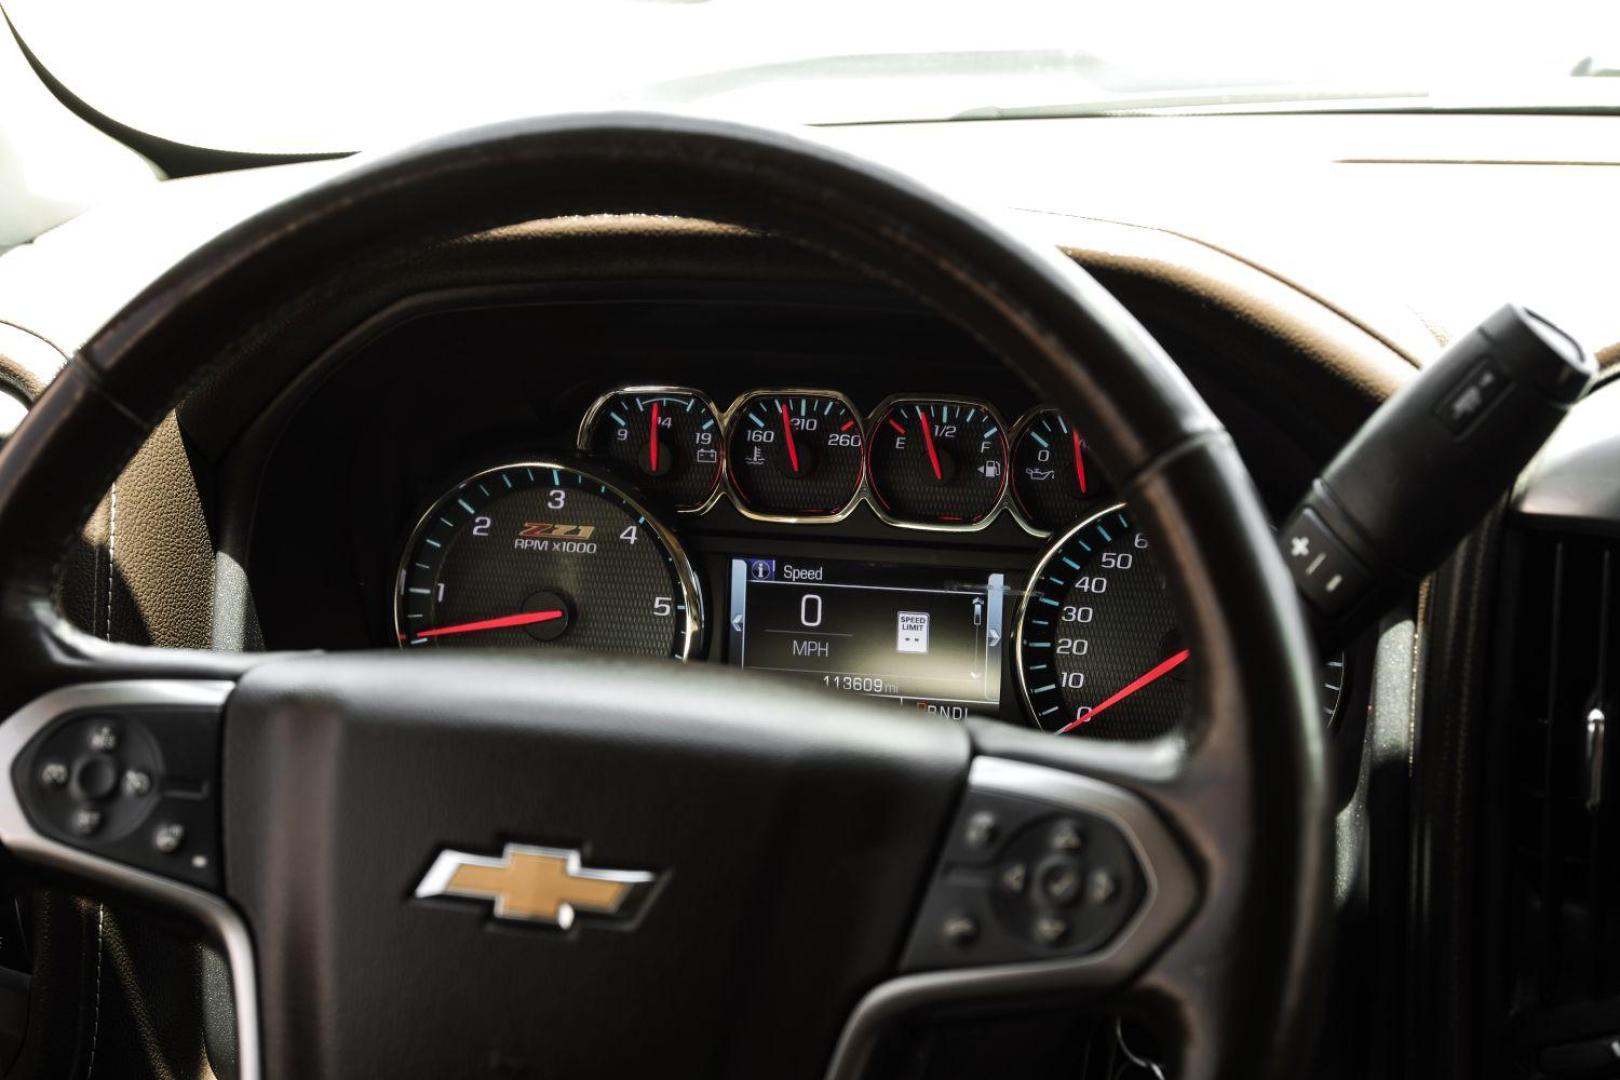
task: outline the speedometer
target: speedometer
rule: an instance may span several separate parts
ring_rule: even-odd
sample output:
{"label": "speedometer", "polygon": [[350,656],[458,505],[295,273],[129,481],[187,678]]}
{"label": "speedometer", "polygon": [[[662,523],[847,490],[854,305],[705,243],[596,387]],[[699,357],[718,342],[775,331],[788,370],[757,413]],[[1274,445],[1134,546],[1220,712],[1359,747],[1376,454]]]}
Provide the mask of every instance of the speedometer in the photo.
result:
{"label": "speedometer", "polygon": [[[1144,739],[1162,735],[1178,725],[1187,713],[1189,671],[1196,660],[1183,639],[1165,580],[1154,559],[1146,536],[1123,506],[1115,506],[1084,520],[1056,540],[1036,566],[1019,610],[1015,641],[1015,664],[1025,705],[1038,726],[1047,732],[1122,739]],[[1321,679],[1323,706],[1331,724],[1344,682],[1345,659],[1342,654],[1325,663]]]}
{"label": "speedometer", "polygon": [[1029,712],[1044,731],[1122,738],[1150,738],[1172,729],[1185,715],[1187,666],[1191,656],[1181,639],[1177,617],[1165,582],[1149,552],[1147,539],[1122,506],[1099,513],[1076,526],[1055,543],[1036,568],[1023,601],[1015,646],[1020,683]]}
{"label": "speedometer", "polygon": [[396,582],[396,630],[401,647],[530,647],[555,645],[652,656],[688,657],[701,636],[701,604],[692,570],[673,535],[627,494],[593,473],[554,462],[524,462],[489,469],[467,479],[437,500],[423,517],[406,548]]}

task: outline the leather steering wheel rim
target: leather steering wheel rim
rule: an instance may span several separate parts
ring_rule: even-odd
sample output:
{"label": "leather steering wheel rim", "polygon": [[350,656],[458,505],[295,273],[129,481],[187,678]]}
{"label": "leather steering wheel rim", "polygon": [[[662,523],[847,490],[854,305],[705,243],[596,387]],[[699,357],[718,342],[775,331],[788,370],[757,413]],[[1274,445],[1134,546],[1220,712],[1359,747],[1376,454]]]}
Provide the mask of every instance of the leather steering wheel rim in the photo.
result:
{"label": "leather steering wheel rim", "polygon": [[1145,798],[1174,833],[1199,884],[1199,903],[1179,932],[1132,980],[1133,998],[1172,1034],[1180,1076],[1283,1077],[1299,1067],[1315,1033],[1329,916],[1332,838],[1309,640],[1264,514],[1230,439],[1184,377],[1133,318],[1077,265],[898,174],[802,138],[721,122],[647,113],[543,117],[470,130],[355,163],[339,175],[221,234],[155,281],[84,345],[0,452],[0,649],[6,660],[0,712],[67,685],[133,678],[234,679],[260,658],[108,645],[71,628],[54,602],[56,566],[84,519],[157,422],[209,373],[213,359],[346,253],[400,249],[536,218],[599,213],[654,213],[714,220],[777,233],[894,282],[979,337],[1047,399],[1077,420],[1153,537],[1198,665],[1191,684],[1195,721],[1175,737],[1134,747],[1051,741],[1001,724],[971,724],[976,752],[1101,777]]}

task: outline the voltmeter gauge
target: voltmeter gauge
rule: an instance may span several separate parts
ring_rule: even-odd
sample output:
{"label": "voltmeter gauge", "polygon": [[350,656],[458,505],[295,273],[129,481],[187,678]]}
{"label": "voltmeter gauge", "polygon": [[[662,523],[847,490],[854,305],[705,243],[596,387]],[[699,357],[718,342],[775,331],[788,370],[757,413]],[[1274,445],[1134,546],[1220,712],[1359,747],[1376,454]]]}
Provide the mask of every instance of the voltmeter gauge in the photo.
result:
{"label": "voltmeter gauge", "polygon": [[869,454],[870,489],[880,518],[895,524],[938,529],[972,529],[984,526],[999,508],[1007,485],[1008,447],[1003,421],[987,403],[966,399],[893,398],[877,409],[871,428]]}
{"label": "voltmeter gauge", "polygon": [[860,492],[864,471],[864,437],[859,416],[847,398],[825,391],[783,390],[753,392],[737,400],[727,415],[727,473],[739,508],[745,515],[762,520],[821,522],[840,520],[848,514]]}
{"label": "voltmeter gauge", "polygon": [[706,509],[718,493],[723,464],[723,436],[720,418],[712,402],[698,391],[675,387],[637,386],[618,389],[596,400],[581,423],[578,448],[615,464],[645,491],[659,495],[676,509],[687,513]]}

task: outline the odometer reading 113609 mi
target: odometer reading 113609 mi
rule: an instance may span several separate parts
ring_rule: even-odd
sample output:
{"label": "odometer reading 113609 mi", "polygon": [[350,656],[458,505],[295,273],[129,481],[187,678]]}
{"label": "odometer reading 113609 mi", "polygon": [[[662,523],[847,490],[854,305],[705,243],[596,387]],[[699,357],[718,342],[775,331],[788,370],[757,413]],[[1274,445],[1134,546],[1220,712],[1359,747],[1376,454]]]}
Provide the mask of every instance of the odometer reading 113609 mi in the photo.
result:
{"label": "odometer reading 113609 mi", "polygon": [[537,647],[550,645],[686,659],[701,634],[701,606],[691,568],[672,534],[626,494],[596,475],[553,462],[525,462],[494,468],[471,477],[440,498],[422,518],[407,547],[396,582],[396,628],[401,646]]}

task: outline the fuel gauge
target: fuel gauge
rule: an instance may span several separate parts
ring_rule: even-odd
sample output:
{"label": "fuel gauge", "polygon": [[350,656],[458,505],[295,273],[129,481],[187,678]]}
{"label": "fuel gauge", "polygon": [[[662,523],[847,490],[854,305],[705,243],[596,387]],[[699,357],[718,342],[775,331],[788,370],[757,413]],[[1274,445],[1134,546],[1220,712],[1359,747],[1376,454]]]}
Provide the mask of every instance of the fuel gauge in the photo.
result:
{"label": "fuel gauge", "polygon": [[872,426],[869,454],[870,488],[880,517],[891,523],[925,528],[970,530],[983,527],[999,508],[1007,484],[1007,443],[1002,420],[987,403],[966,399],[926,399],[902,397],[891,399],[877,410]]}

